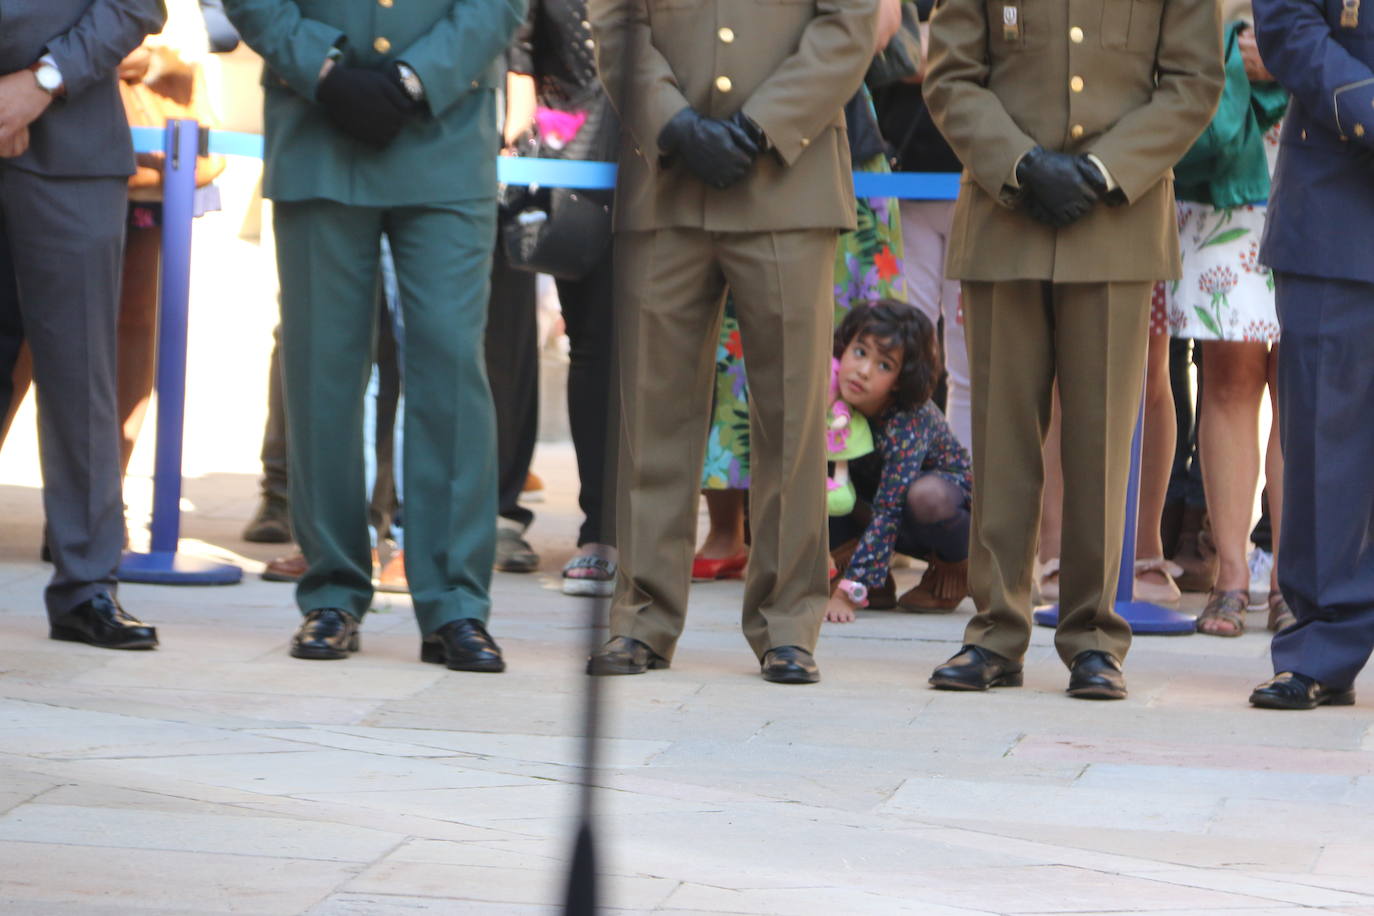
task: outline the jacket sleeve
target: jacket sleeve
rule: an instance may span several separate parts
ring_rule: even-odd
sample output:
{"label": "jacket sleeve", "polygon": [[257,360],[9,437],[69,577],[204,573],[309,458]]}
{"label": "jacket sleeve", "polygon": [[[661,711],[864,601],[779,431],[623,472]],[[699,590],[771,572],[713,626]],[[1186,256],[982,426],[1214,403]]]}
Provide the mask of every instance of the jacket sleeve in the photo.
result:
{"label": "jacket sleeve", "polygon": [[393,57],[409,65],[421,80],[430,111],[437,117],[479,85],[479,81],[496,59],[504,53],[516,29],[524,20],[527,9],[527,0],[456,0],[448,13],[425,34]]}
{"label": "jacket sleeve", "polygon": [[210,41],[210,49],[212,53],[228,53],[236,49],[241,39],[224,12],[223,0],[200,0],[199,4]]}
{"label": "jacket sleeve", "polygon": [[110,76],[124,57],[137,48],[146,36],[161,29],[166,19],[164,0],[95,0],[70,29],[48,41],[47,48],[61,73],[66,91],[70,95],[76,95]]}
{"label": "jacket sleeve", "polygon": [[743,106],[744,113],[760,126],[784,164],[792,165],[819,131],[831,124],[849,99],[858,89],[873,58],[876,40],[878,0],[817,0],[817,15],[804,29],[797,49],[753,92]]}
{"label": "jacket sleeve", "polygon": [[1165,0],[1156,53],[1156,85],[1149,102],[1128,112],[1085,150],[1098,157],[1105,165],[1128,202],[1133,202],[1155,185],[1187,151],[1210,122],[1225,83],[1222,53],[1219,10],[1214,0]]}
{"label": "jacket sleeve", "polygon": [[535,59],[536,51],[535,47],[537,19],[540,13],[540,0],[531,0],[526,17],[516,31],[506,51],[506,69],[511,72],[532,77],[536,74]]}
{"label": "jacket sleeve", "polygon": [[225,9],[231,21],[249,47],[262,56],[268,67],[300,95],[307,99],[314,99],[320,72],[331,49],[341,42],[345,34],[337,27],[303,17],[296,3],[291,0],[225,0]]}
{"label": "jacket sleeve", "polygon": [[[689,105],[666,59],[652,42],[646,0],[589,0],[589,15],[596,44],[596,56],[600,78],[623,124],[642,151],[656,151],[658,134],[673,116]],[[651,164],[658,160],[654,152],[645,152],[644,161]]]}
{"label": "jacket sleeve", "polygon": [[1374,71],[1335,41],[1321,5],[1311,0],[1255,0],[1256,36],[1262,57],[1267,67],[1314,121],[1341,137],[1366,146],[1374,145]]}
{"label": "jacket sleeve", "polygon": [[995,200],[1008,208],[1016,203],[1014,170],[1019,159],[1038,144],[1011,117],[996,94],[987,87],[990,68],[988,57],[986,3],[982,0],[943,0],[931,18],[929,46],[929,67],[924,83],[924,98],[933,120],[973,180]]}

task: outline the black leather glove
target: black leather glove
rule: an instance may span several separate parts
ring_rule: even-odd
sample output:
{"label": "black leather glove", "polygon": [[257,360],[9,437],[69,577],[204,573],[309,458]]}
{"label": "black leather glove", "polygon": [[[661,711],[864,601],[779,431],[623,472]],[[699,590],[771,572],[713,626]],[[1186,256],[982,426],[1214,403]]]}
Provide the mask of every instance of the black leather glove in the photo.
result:
{"label": "black leather glove", "polygon": [[316,87],[316,99],[337,129],[353,138],[379,148],[384,148],[395,139],[406,121],[419,107],[407,94],[394,73],[349,67],[335,64]]}
{"label": "black leather glove", "polygon": [[1102,169],[1086,154],[1079,154],[1076,159],[1079,170],[1089,185],[1093,187],[1099,199],[1109,206],[1118,206],[1126,202],[1125,196],[1119,187],[1108,190],[1107,178]]}
{"label": "black leather glove", "polygon": [[689,107],[676,114],[663,128],[658,138],[659,149],[666,155],[680,160],[687,169],[704,182],[718,189],[724,189],[740,180],[747,174],[760,151],[743,128],[726,120],[703,117]]}
{"label": "black leather glove", "polygon": [[771,145],[762,128],[744,113],[742,109],[737,111],[726,120],[740,129],[749,139],[755,150],[755,157],[769,149]]}
{"label": "black leather glove", "polygon": [[[1089,181],[1080,165],[1080,157],[1036,147],[1022,158],[1016,169],[1017,179],[1024,191],[1027,210],[1033,218],[1057,228],[1069,225],[1087,213],[1100,197],[1097,187]],[[1084,157],[1083,161],[1092,169],[1092,163]]]}

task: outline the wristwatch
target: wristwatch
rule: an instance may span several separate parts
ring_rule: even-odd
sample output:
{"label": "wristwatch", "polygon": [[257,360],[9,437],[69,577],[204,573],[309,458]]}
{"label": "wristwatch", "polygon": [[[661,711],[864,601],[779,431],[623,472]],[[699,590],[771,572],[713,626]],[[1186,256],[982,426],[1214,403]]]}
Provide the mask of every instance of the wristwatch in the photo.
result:
{"label": "wristwatch", "polygon": [[868,588],[861,583],[848,579],[841,579],[837,585],[837,590],[845,595],[851,603],[857,607],[862,608],[868,606]]}
{"label": "wristwatch", "polygon": [[62,75],[51,55],[45,55],[28,68],[33,73],[39,87],[52,96],[57,96],[61,94],[64,84]]}
{"label": "wristwatch", "polygon": [[413,101],[420,102],[424,100],[424,91],[423,86],[418,76],[413,69],[403,63],[397,62],[394,66],[405,91]]}

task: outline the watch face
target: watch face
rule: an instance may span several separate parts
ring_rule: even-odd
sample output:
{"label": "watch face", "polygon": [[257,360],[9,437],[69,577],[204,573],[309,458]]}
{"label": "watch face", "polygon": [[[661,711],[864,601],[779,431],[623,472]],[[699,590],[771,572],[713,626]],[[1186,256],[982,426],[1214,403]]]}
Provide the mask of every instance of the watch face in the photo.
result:
{"label": "watch face", "polygon": [[48,92],[52,92],[58,89],[62,84],[62,79],[59,71],[55,68],[50,66],[45,65],[38,68],[35,73],[37,81],[42,88]]}

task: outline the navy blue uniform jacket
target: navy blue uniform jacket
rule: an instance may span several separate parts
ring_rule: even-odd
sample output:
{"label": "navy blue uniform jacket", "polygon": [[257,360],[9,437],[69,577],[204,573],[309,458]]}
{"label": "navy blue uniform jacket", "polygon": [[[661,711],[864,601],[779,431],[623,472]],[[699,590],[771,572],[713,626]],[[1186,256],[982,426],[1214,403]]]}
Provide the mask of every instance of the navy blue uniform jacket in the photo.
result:
{"label": "navy blue uniform jacket", "polygon": [[1342,0],[1253,0],[1257,42],[1266,66],[1293,96],[1281,135],[1281,151],[1275,171],[1260,259],[1276,271],[1374,283],[1374,119],[1374,2],[1365,1],[1354,26],[1342,26]]}

